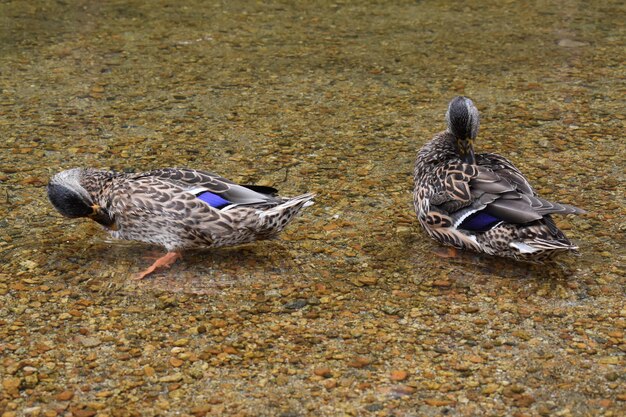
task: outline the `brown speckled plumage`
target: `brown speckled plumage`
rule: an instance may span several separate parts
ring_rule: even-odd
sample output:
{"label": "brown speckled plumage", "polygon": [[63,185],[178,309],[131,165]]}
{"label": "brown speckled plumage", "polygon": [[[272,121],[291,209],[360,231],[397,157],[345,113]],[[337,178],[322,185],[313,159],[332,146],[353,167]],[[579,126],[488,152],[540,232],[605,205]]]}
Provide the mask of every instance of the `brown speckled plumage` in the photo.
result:
{"label": "brown speckled plumage", "polygon": [[561,252],[578,250],[557,227],[552,219],[551,214],[583,213],[584,211],[572,206],[550,202],[539,197],[519,170],[508,159],[496,154],[474,154],[473,141],[478,134],[479,119],[478,112],[470,99],[456,96],[450,103],[446,117],[449,129],[435,135],[418,153],[414,171],[414,206],[420,223],[431,237],[445,245],[528,261],[541,261]]}
{"label": "brown speckled plumage", "polygon": [[[105,226],[115,238],[140,241],[161,245],[171,252],[191,248],[214,247],[232,245],[270,238],[278,234],[298,213],[302,208],[312,203],[313,194],[304,194],[294,198],[285,198],[276,195],[276,190],[270,187],[238,185],[215,174],[196,170],[166,168],[143,173],[130,174],[90,169],[77,168],[54,175],[48,187],[48,194],[54,206],[67,217],[89,217]],[[206,191],[227,200],[228,205],[220,208],[213,207],[197,196]]]}

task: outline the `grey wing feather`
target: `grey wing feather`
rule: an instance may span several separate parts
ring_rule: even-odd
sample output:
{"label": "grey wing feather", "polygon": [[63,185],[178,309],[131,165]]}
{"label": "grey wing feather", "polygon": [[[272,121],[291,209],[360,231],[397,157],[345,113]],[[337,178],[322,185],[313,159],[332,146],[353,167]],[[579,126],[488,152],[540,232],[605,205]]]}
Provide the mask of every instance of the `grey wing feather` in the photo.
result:
{"label": "grey wing feather", "polygon": [[520,199],[518,200],[510,200],[498,199],[487,205],[485,210],[496,217],[509,223],[518,224],[528,223],[536,220],[540,220],[542,216],[532,209],[528,204],[528,203]]}
{"label": "grey wing feather", "polygon": [[[518,169],[505,158],[494,154],[478,154],[477,159],[477,165],[472,168],[463,164],[454,166],[455,181],[446,181],[448,201],[442,202],[437,207],[447,212],[454,218],[466,216],[468,212],[474,212],[482,210],[506,222],[514,224],[523,224],[542,219],[545,215],[556,214],[585,213],[580,209],[564,204],[554,203],[538,197],[528,182]],[[471,201],[459,197],[459,193],[454,191],[461,188],[463,182],[468,184],[471,191]]]}
{"label": "grey wing feather", "polygon": [[541,215],[552,214],[581,214],[586,212],[576,207],[565,204],[551,202],[539,197],[530,184],[520,171],[508,159],[496,154],[479,154],[477,157],[477,163],[488,168],[499,176],[507,180],[515,187],[517,198],[521,198],[528,202],[532,209]]}
{"label": "grey wing feather", "polygon": [[189,169],[179,168],[167,168],[150,171],[141,175],[154,177],[164,180],[174,182],[182,188],[190,190],[194,189],[203,188],[211,192],[219,195],[229,201],[236,204],[253,204],[276,203],[282,200],[273,196],[274,188],[266,187],[273,194],[265,194],[235,183],[214,173]]}
{"label": "grey wing feather", "polygon": [[532,195],[536,195],[532,187],[521,172],[507,159],[498,154],[486,153],[476,155],[476,161],[478,165],[486,167],[508,181],[515,186],[517,190],[523,194]]}

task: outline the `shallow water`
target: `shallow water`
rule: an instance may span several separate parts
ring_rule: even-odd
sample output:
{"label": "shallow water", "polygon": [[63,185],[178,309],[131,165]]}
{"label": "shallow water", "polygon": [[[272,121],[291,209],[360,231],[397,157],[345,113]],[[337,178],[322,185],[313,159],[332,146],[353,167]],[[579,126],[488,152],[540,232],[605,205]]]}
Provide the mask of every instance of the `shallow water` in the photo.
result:
{"label": "shallow water", "polygon": [[[358,2],[273,3],[225,2],[4,2],[0,3],[0,253],[3,266],[0,275],[0,410],[20,414],[129,415],[137,414],[318,415],[620,415],[625,409],[624,365],[626,314],[624,303],[624,54],[623,4],[619,2],[539,1],[531,7],[515,2]],[[313,190],[317,201],[276,240],[231,248],[186,253],[183,261],[139,283],[128,276],[146,267],[163,250],[141,244],[113,242],[94,223],[60,218],[45,198],[45,185],[52,174],[75,165],[135,171],[178,165],[215,171],[236,181],[277,186],[285,196]],[[472,96],[482,116],[477,151],[496,151],[513,160],[544,197],[584,208],[588,215],[556,219],[568,236],[580,246],[581,257],[563,257],[556,266],[535,266],[465,254],[452,259],[436,256],[442,250],[419,229],[411,207],[412,167],[417,149],[442,128],[447,101],[456,94]]]}

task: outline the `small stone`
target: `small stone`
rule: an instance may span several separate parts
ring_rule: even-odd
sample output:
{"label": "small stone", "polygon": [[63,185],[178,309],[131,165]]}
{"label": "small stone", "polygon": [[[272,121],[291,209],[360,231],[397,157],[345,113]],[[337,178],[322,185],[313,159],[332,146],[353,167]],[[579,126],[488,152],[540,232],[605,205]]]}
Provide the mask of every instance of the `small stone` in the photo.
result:
{"label": "small stone", "polygon": [[225,320],[217,318],[210,320],[212,327],[217,328],[225,328],[228,324]]}
{"label": "small stone", "polygon": [[402,238],[410,236],[412,234],[412,230],[410,227],[404,226],[398,226],[395,231],[397,236]]}
{"label": "small stone", "polygon": [[449,287],[451,286],[451,282],[447,280],[435,280],[434,282],[433,280],[432,286],[437,287]]}
{"label": "small stone", "polygon": [[307,300],[303,299],[298,299],[287,303],[282,307],[288,310],[298,310],[303,308],[308,304]]}
{"label": "small stone", "polygon": [[325,388],[330,390],[331,389],[335,388],[337,386],[337,382],[335,379],[332,378],[324,380],[323,384]]}
{"label": "small stone", "polygon": [[482,393],[485,395],[489,395],[498,391],[499,387],[499,385],[491,383],[492,384],[487,384],[484,388],[483,386]]}
{"label": "small stone", "polygon": [[171,358],[170,357],[169,362],[173,367],[179,367],[183,365],[184,361],[177,358]]}
{"label": "small stone", "polygon": [[19,385],[20,387],[21,382],[20,378],[7,378],[2,380],[2,387],[11,395],[17,395],[18,393]]}
{"label": "small stone", "polygon": [[167,375],[160,378],[159,377],[159,382],[166,382],[164,383],[176,382],[180,381],[183,379],[183,375],[179,373],[175,373],[177,374]]}
{"label": "small stone", "polygon": [[56,399],[60,401],[67,401],[71,400],[74,396],[74,392],[73,391],[65,390],[67,391],[63,391],[58,394],[57,393]]}
{"label": "small stone", "polygon": [[475,355],[470,355],[466,357],[467,360],[473,363],[478,363],[476,364],[484,363],[485,361],[481,356]]}
{"label": "small stone", "polygon": [[395,370],[391,372],[390,376],[391,380],[396,381],[403,381],[407,379],[409,374],[405,371],[401,370]]}
{"label": "small stone", "polygon": [[357,278],[358,282],[365,286],[369,286],[374,285],[378,282],[378,279],[376,277],[372,276],[361,276]]}
{"label": "small stone", "polygon": [[356,368],[363,368],[371,364],[371,360],[367,358],[363,357],[358,357],[348,363],[348,366]]}
{"label": "small stone", "polygon": [[517,330],[512,332],[512,335],[517,337],[525,341],[527,341],[531,339],[531,335],[526,331],[522,330]]}
{"label": "small stone", "polygon": [[314,372],[315,375],[320,376],[326,378],[330,378],[332,375],[332,373],[330,369],[326,367],[322,367],[318,368],[315,368],[313,372]]}
{"label": "small stone", "polygon": [[84,346],[90,348],[99,346],[102,343],[101,340],[95,337],[85,336],[78,336],[77,338],[80,343]]}
{"label": "small stone", "polygon": [[515,384],[510,386],[510,390],[514,393],[519,394],[523,393],[525,391],[525,387],[522,386],[517,384]]}
{"label": "small stone", "polygon": [[414,394],[417,390],[415,387],[408,385],[399,385],[395,387],[394,387],[392,391],[397,395],[410,395]]}
{"label": "small stone", "polygon": [[187,346],[189,343],[189,339],[185,338],[181,338],[173,342],[173,345],[178,347]]}
{"label": "small stone", "polygon": [[36,268],[38,265],[37,263],[31,260],[22,260],[21,262],[20,260],[20,265],[26,269],[30,271]]}

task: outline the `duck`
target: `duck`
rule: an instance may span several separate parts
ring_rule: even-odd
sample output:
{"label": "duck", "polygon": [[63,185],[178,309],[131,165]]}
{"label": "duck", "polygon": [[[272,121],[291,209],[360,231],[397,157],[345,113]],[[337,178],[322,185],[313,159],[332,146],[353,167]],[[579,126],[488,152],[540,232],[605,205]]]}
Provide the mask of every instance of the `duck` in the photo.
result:
{"label": "duck", "polygon": [[528,262],[541,263],[561,253],[578,253],[578,247],[570,241],[554,222],[552,215],[583,214],[584,210],[571,205],[552,202],[538,196],[526,177],[506,157],[493,153],[474,153],[474,143],[478,134],[480,123],[479,113],[471,98],[458,96],[450,100],[445,117],[447,127],[445,131],[438,133],[419,150],[414,167],[413,204],[419,223],[429,236],[444,245],[466,250]]}
{"label": "duck", "polygon": [[182,251],[188,249],[221,247],[274,238],[305,208],[313,204],[314,193],[307,193],[291,198],[279,196],[275,188],[266,186],[238,184],[211,172],[184,168],[166,168],[137,173],[118,172],[88,168],[73,168],[58,173],[52,177],[47,187],[47,195],[54,208],[63,216],[69,218],[88,218],[102,225],[114,238],[160,245],[168,251],[148,268],[131,278],[141,280],[159,268],[169,267],[182,257]]}

